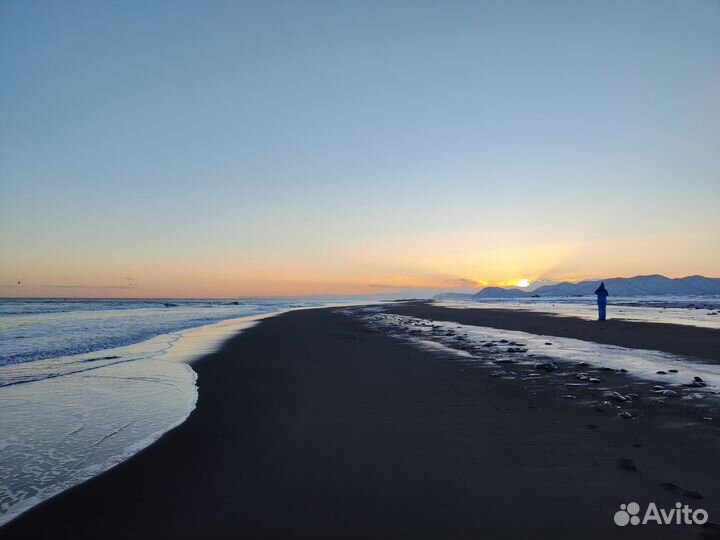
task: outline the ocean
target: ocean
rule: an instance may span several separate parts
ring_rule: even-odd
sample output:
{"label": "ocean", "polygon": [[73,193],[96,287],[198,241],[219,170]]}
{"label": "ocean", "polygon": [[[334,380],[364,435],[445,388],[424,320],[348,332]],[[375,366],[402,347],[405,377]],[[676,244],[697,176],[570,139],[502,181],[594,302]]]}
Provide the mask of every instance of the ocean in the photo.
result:
{"label": "ocean", "polygon": [[109,469],[153,442],[164,433],[183,422],[194,408],[197,398],[196,376],[188,361],[214,350],[228,337],[254,324],[258,319],[284,310],[346,304],[353,299],[300,298],[296,299],[196,300],[130,300],[0,299],[0,442],[0,525],[40,502]]}

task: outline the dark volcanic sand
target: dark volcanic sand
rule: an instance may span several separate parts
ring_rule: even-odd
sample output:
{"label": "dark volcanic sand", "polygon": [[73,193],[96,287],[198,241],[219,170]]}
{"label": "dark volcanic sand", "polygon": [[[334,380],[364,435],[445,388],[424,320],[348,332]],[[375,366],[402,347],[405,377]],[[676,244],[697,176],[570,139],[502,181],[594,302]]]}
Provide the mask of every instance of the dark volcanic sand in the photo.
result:
{"label": "dark volcanic sand", "polygon": [[[221,351],[197,362],[199,402],[189,419],[150,447],[110,471],[36,507],[0,530],[0,538],[235,538],[250,537],[339,538],[695,538],[706,529],[694,526],[615,526],[611,518],[621,503],[653,501],[667,509],[678,501],[708,510],[712,522],[720,520],[720,442],[716,426],[699,424],[680,429],[668,427],[661,410],[628,421],[549,394],[531,395],[520,381],[489,377],[486,369],[463,369],[449,357],[422,351],[389,336],[369,331],[360,321],[331,309],[291,312],[268,320],[230,340]],[[610,324],[602,328],[607,343],[625,342],[637,323]],[[673,349],[672,339],[643,330],[646,348],[654,348],[658,339]],[[669,482],[697,495],[673,493],[659,484]],[[592,332],[573,336],[570,322],[562,336],[592,338]],[[519,322],[512,329],[535,331]],[[528,320],[525,313],[515,313],[516,321]],[[698,355],[696,342],[684,342]]]}

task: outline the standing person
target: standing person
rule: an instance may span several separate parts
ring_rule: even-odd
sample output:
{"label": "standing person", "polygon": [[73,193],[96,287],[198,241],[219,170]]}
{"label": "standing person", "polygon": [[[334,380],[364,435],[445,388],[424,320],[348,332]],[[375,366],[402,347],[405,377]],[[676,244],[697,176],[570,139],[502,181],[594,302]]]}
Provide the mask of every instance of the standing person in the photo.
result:
{"label": "standing person", "polygon": [[602,321],[606,320],[606,309],[608,292],[605,286],[603,281],[600,285],[593,293],[597,295],[598,315],[598,320]]}

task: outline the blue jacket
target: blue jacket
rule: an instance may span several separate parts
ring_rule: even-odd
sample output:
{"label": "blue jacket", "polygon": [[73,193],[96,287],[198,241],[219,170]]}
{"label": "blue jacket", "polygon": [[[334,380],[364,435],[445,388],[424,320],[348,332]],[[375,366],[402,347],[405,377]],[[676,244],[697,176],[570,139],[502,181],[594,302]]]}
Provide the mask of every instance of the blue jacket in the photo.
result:
{"label": "blue jacket", "polygon": [[607,290],[604,285],[604,282],[601,282],[600,286],[593,292],[598,296],[598,302],[605,302],[606,298],[609,294]]}

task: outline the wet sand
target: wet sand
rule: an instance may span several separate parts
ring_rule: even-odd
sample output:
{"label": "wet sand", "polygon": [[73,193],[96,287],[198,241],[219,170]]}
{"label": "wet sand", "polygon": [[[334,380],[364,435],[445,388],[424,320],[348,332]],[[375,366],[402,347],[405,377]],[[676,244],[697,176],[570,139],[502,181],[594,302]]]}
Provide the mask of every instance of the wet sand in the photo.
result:
{"label": "wet sand", "polygon": [[536,312],[481,308],[454,309],[435,305],[430,302],[407,302],[388,305],[386,311],[398,314],[433,320],[450,321],[462,324],[491,327],[500,329],[522,331],[535,334],[571,338],[631,348],[648,349],[689,356],[720,362],[720,330],[684,325],[628,321],[613,318],[612,305],[608,307],[608,320],[602,322],[586,320],[574,317],[563,317]]}
{"label": "wet sand", "polygon": [[[666,409],[648,408],[639,418],[628,420],[565,400],[551,392],[529,393],[523,381],[491,377],[486,369],[469,369],[441,352],[425,352],[382,332],[371,330],[361,319],[334,308],[293,312],[270,318],[230,340],[219,352],[194,363],[199,385],[198,407],[186,422],[123,464],[36,507],[0,530],[0,538],[640,538],[690,538],[714,534],[714,529],[688,525],[617,527],[611,518],[621,503],[653,501],[668,509],[677,501],[708,510],[712,522],[720,519],[720,493],[717,487],[719,435],[716,425],[682,423],[684,409],[679,405]],[[587,321],[570,322],[531,313],[498,314],[494,324],[515,325],[511,329],[641,346],[717,359],[718,332],[689,329],[611,321],[600,330],[579,330]],[[392,305],[391,310],[413,310],[414,316],[449,317],[448,313],[423,304]],[[560,334],[545,331],[557,323]]]}

